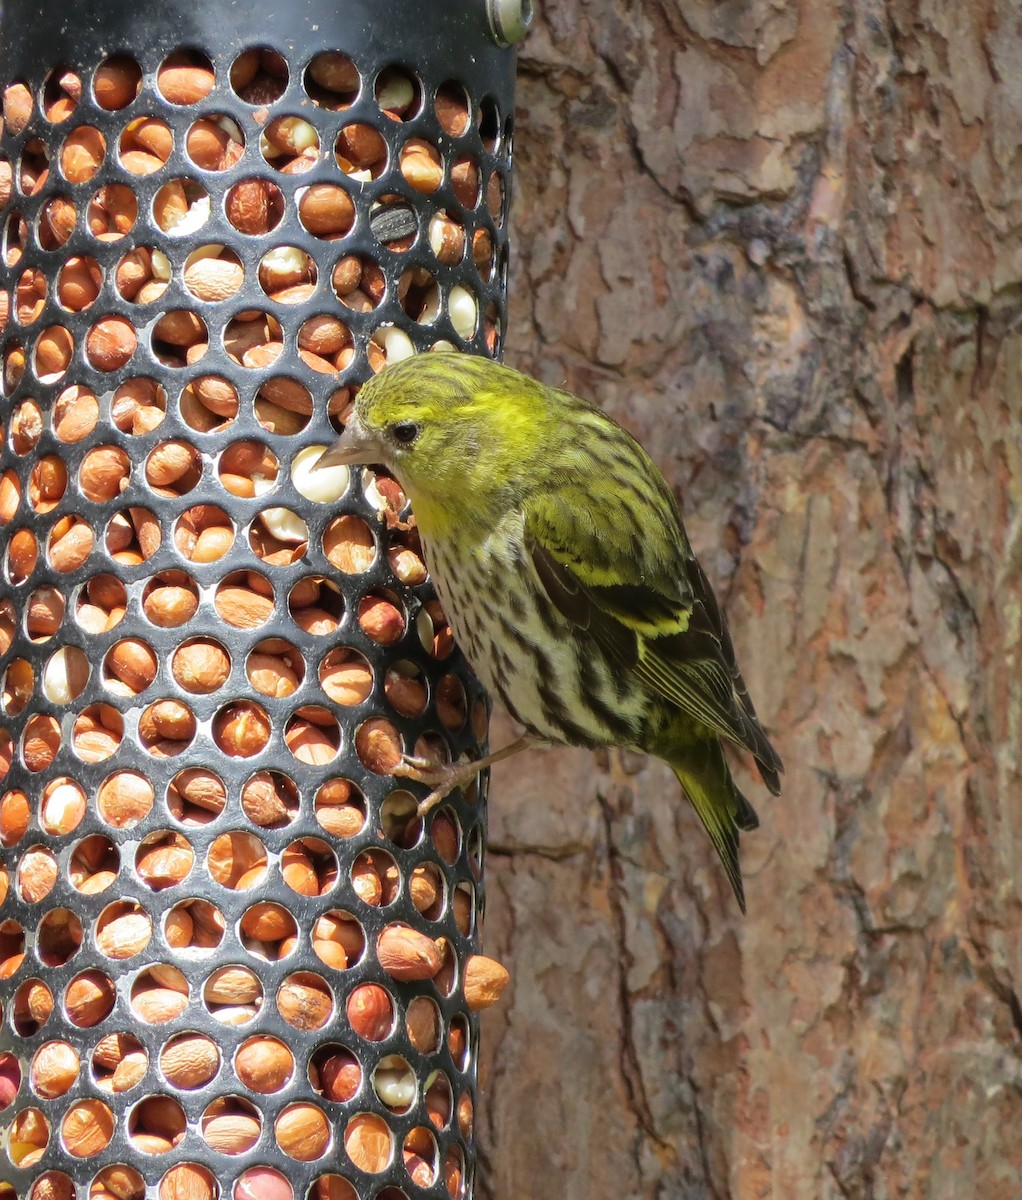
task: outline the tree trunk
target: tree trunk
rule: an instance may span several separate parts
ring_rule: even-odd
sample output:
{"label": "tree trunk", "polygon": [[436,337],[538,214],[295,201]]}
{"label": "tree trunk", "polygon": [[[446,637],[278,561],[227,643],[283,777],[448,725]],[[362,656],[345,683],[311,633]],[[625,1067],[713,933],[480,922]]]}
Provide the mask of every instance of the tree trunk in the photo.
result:
{"label": "tree trunk", "polygon": [[666,767],[633,755],[551,751],[524,756],[494,772],[486,947],[513,969],[513,994],[484,1020],[483,1197],[497,1200],[1018,1199],[1022,1185],[1022,804],[1020,800],[1022,585],[1022,20],[1016,0],[546,0],[521,54],[510,363],[595,399],[643,440],[682,499],[691,538],[726,608],[752,696],[787,765],[782,797],[772,801],[744,763],[738,777],[763,822],[742,844],[750,916],[742,920],[708,842]]}

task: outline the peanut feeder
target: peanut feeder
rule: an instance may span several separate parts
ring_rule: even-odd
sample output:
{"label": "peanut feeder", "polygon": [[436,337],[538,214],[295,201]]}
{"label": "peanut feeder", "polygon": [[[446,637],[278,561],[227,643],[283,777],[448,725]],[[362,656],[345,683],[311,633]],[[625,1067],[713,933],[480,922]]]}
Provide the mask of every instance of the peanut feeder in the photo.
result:
{"label": "peanut feeder", "polygon": [[444,758],[479,752],[486,733],[486,701],[453,646],[399,487],[368,472],[311,471],[340,428],[359,383],[390,360],[436,348],[498,355],[505,325],[513,71],[508,5],[459,0],[441,5],[212,3],[37,5],[8,0],[0,33],[0,422],[0,1127],[0,1199],[47,1200],[392,1200],[473,1194],[476,1010],[493,1000],[507,976],[479,952],[485,800],[483,781],[420,822],[412,793],[389,773],[403,752]]}

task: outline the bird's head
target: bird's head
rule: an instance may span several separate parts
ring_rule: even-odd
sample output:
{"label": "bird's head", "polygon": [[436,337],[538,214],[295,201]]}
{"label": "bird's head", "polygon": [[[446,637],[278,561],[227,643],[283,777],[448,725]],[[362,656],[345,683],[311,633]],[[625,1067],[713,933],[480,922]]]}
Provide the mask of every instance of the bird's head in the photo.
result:
{"label": "bird's head", "polygon": [[519,373],[479,357],[450,353],[417,355],[387,368],[363,385],[342,436],[319,461],[319,465],[382,464],[395,475],[409,495],[421,527],[428,533],[476,516],[489,520],[514,503],[530,463],[535,465],[550,418],[546,389]]}

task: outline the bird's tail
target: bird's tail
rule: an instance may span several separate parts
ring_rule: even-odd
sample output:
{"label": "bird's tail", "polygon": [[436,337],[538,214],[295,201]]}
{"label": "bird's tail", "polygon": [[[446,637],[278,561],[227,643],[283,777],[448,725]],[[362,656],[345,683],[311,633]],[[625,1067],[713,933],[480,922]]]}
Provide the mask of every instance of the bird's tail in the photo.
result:
{"label": "bird's tail", "polygon": [[686,745],[684,756],[669,762],[689,798],[720,857],[742,912],[747,912],[739,861],[739,830],[751,830],[758,827],[759,821],[755,811],[734,782],[719,740],[713,736]]}

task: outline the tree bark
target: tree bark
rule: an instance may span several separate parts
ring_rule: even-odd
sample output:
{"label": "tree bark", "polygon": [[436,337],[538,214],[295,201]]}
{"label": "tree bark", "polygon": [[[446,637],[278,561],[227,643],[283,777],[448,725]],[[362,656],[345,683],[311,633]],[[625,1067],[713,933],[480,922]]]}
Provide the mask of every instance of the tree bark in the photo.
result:
{"label": "tree bark", "polygon": [[742,921],[709,844],[666,767],[631,754],[532,753],[494,771],[486,946],[512,968],[513,991],[483,1022],[483,1200],[890,1200],[1018,1200],[1022,1177],[1022,669],[1022,16],[1012,0],[545,0],[520,62],[510,363],[596,400],[642,439],[683,501],[689,534],[726,608],[752,696],[787,765],[782,797],[772,801],[744,763],[738,781],[759,809],[763,827],[742,839],[749,917]]}

